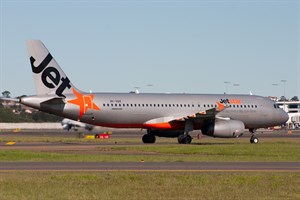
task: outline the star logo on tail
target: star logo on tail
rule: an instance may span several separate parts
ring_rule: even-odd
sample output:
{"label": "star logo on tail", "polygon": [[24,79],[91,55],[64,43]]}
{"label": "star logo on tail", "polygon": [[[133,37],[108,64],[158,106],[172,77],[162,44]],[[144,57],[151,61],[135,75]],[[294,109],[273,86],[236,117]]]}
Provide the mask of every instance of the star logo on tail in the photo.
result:
{"label": "star logo on tail", "polygon": [[80,111],[79,116],[80,118],[85,114],[88,109],[96,110],[100,110],[100,108],[93,102],[94,98],[94,95],[92,94],[84,95],[80,93],[74,89],[73,88],[73,92],[77,98],[76,99],[68,100],[68,103],[74,104],[79,106],[80,107]]}

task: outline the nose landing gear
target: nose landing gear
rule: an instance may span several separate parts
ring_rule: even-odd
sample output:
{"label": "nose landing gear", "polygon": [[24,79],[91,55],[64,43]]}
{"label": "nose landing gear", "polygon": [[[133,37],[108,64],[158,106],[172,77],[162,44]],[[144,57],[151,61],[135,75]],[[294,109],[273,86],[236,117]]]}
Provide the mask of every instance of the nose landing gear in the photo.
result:
{"label": "nose landing gear", "polygon": [[256,136],[255,134],[256,130],[257,129],[249,129],[249,130],[251,134],[250,143],[255,144],[256,144],[260,141],[259,140]]}

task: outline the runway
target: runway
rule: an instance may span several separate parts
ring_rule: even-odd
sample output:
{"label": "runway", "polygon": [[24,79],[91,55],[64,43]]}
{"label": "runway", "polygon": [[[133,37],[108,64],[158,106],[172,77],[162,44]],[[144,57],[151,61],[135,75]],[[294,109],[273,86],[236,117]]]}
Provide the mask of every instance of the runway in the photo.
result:
{"label": "runway", "polygon": [[300,172],[300,162],[120,162],[52,162],[0,162],[0,172],[11,172],[15,171],[22,172],[94,172]]}
{"label": "runway", "polygon": [[[141,138],[146,132],[145,130],[133,129],[115,129],[110,128],[106,130],[106,129],[95,131],[97,130],[90,131],[80,130],[76,131],[72,130],[73,131],[59,130],[47,130],[43,129],[35,130],[22,130],[15,132],[12,130],[0,130],[0,137],[14,136],[18,137],[19,136],[25,136],[32,137],[37,136],[52,137],[56,137],[71,138],[78,137],[78,135],[82,133],[87,134],[99,134],[105,132],[111,132],[111,138]],[[274,130],[260,129],[256,131],[258,138],[300,138],[300,129],[292,130],[288,134],[288,130]],[[192,137],[196,138],[200,131],[193,131],[190,133]],[[246,130],[242,138],[250,138],[250,133]],[[202,134],[202,138],[211,138],[211,137],[203,135]]]}
{"label": "runway", "polygon": [[[29,171],[36,172],[181,172],[249,172],[300,172],[300,162],[202,162],[144,162],[139,162],[0,162],[0,172],[25,172]],[[116,153],[107,150],[103,151],[98,146],[112,146],[143,145],[143,142],[117,143],[112,142],[104,143],[82,143],[73,142],[69,143],[57,142],[18,142],[12,145],[8,145],[4,142],[0,142],[0,150],[27,150],[37,152],[71,153],[90,154],[105,154]],[[78,137],[78,132],[56,131],[47,131],[41,130],[39,131],[21,131],[16,133],[12,132],[0,132],[1,138],[10,137],[16,137],[23,136],[31,138],[37,136],[70,138],[74,138]],[[259,138],[285,138],[296,139],[300,138],[300,131],[298,130],[290,134],[285,130],[273,131],[258,132]],[[117,130],[111,134],[111,142],[115,138],[141,138],[142,134],[140,131],[133,131],[129,130],[125,131]],[[209,138],[212,143],[205,142],[208,137],[204,136],[203,141],[198,141],[195,135],[195,142],[190,145],[216,145],[220,144],[225,145],[233,145],[230,143],[218,142],[218,140],[213,138]],[[158,141],[155,145],[161,145],[170,144],[170,142],[162,141]],[[249,133],[246,133],[242,138],[249,138]],[[177,144],[176,139],[174,139],[174,144]],[[139,154],[130,152],[130,154]],[[117,153],[124,153],[118,151]]]}

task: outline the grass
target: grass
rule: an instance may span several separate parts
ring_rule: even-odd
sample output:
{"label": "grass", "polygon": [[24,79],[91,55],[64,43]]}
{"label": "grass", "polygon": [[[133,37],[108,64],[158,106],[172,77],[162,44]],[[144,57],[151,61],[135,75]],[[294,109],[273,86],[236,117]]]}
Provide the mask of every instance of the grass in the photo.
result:
{"label": "grass", "polygon": [[[300,173],[288,172],[261,172],[213,173],[143,172],[53,172],[0,172],[0,199],[20,199],[25,200],[46,199],[60,199],[64,200],[73,199],[85,200],[102,199],[159,199],[168,200],[178,199],[182,200],[207,199],[300,199]],[[92,151],[82,152],[82,150],[60,151],[53,152],[50,148],[54,145],[43,146],[38,150],[17,150],[17,146],[2,146],[0,152],[0,162],[11,161],[42,161],[49,162],[53,161],[96,162],[116,162],[145,160],[145,162],[172,162],[207,161],[300,161],[300,141],[292,138],[265,138],[256,145],[249,144],[248,138],[232,139],[222,139],[206,138],[201,141],[196,140],[190,145],[182,145],[176,144],[176,139],[158,138],[157,145],[141,144],[140,138],[119,138],[107,140],[89,140],[76,138],[48,137],[27,137],[23,136],[17,137],[7,136],[0,139],[1,143],[10,141],[23,142],[69,143],[79,145],[83,143],[94,143]]]}
{"label": "grass", "polygon": [[300,161],[300,141],[292,139],[267,139],[259,144],[255,145],[248,143],[248,140],[242,140],[216,143],[216,141],[212,139],[205,143],[196,143],[189,145],[182,145],[170,143],[162,143],[158,145],[139,145],[127,143],[127,141],[122,143],[124,145],[117,145],[108,143],[104,145],[99,144],[89,151],[85,152],[79,149],[65,150],[63,151],[51,152],[51,145],[48,147],[44,147],[34,151],[16,150],[9,146],[0,151],[0,161],[47,161],[92,162],[110,162],[137,161],[144,160],[147,162],[177,162],[200,161],[284,161]]}
{"label": "grass", "polygon": [[26,200],[45,199],[90,199],[139,199],[165,199],[163,200],[174,199],[188,200],[195,199],[300,199],[300,194],[299,186],[300,184],[300,173],[197,173],[125,173],[121,172],[111,173],[67,173],[61,172],[57,173],[49,172],[10,172],[0,174],[0,195],[1,199],[22,199]]}

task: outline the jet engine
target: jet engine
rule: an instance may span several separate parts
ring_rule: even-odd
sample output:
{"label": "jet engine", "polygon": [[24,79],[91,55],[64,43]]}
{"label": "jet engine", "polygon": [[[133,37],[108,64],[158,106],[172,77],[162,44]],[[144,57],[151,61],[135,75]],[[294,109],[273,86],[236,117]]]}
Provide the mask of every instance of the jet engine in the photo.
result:
{"label": "jet engine", "polygon": [[68,130],[69,131],[72,127],[72,125],[68,124],[62,124],[64,130]]}
{"label": "jet engine", "polygon": [[221,121],[216,121],[203,127],[202,130],[202,134],[213,137],[226,138],[232,138],[239,137],[243,134],[245,127],[244,123],[242,121],[236,120],[219,120]]}

